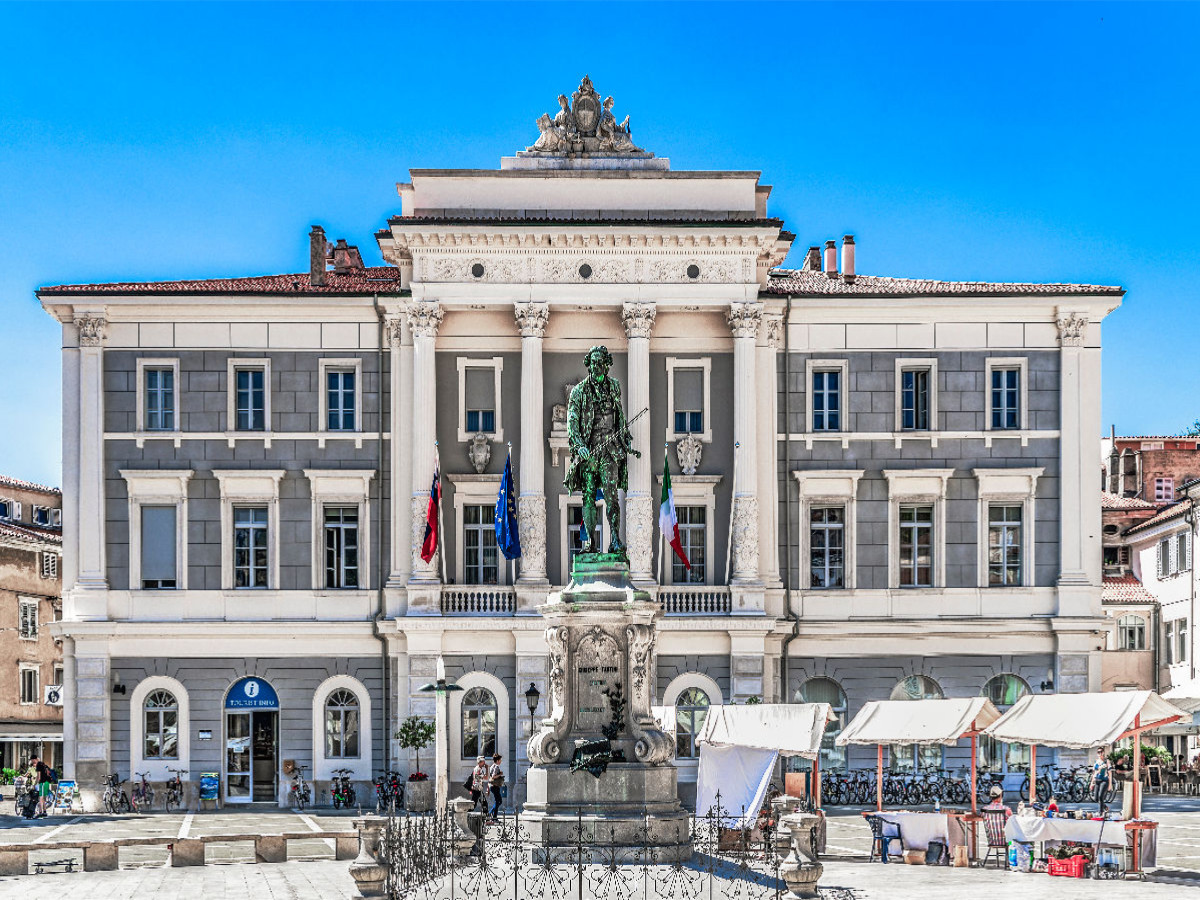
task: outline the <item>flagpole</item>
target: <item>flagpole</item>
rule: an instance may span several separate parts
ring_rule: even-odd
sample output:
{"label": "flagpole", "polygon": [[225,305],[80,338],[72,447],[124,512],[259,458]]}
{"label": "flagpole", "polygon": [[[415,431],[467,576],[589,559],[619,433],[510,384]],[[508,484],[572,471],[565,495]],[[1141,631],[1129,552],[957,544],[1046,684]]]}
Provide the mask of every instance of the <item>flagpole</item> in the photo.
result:
{"label": "flagpole", "polygon": [[440,466],[440,456],[437,439],[434,443],[435,451],[435,469],[438,480],[438,522],[439,542],[438,551],[440,555],[442,582],[443,586],[448,584],[446,565],[445,543],[446,537],[444,525],[442,496]]}
{"label": "flagpole", "polygon": [[731,493],[731,508],[727,538],[725,582],[727,587],[730,582],[730,575],[733,529],[733,507],[736,501],[737,469],[740,446],[740,442],[735,442],[734,447],[733,474],[733,493]]}
{"label": "flagpole", "polygon": [[[506,558],[506,562],[509,563],[510,571],[510,584],[515,585],[516,579],[516,562],[515,558],[510,560]],[[507,446],[507,453],[506,464],[511,474],[511,458],[512,442],[506,442]],[[510,491],[516,493],[514,482],[515,482],[515,477],[510,480]]]}
{"label": "flagpole", "polygon": [[[663,583],[663,571],[665,551],[665,535],[662,531],[660,522],[660,543],[658,557],[658,583],[661,587]],[[669,449],[669,443],[664,442],[664,458],[666,459]]]}

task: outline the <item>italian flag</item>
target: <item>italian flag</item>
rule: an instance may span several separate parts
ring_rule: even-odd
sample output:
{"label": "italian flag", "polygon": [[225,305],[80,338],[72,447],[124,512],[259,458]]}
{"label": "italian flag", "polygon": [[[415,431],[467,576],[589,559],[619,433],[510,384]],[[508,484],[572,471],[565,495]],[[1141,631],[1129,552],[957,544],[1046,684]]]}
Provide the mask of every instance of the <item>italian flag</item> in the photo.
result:
{"label": "italian flag", "polygon": [[659,515],[659,524],[661,532],[668,541],[675,554],[681,561],[687,570],[691,571],[691,565],[681,545],[678,524],[670,478],[668,458],[664,452],[664,470]]}

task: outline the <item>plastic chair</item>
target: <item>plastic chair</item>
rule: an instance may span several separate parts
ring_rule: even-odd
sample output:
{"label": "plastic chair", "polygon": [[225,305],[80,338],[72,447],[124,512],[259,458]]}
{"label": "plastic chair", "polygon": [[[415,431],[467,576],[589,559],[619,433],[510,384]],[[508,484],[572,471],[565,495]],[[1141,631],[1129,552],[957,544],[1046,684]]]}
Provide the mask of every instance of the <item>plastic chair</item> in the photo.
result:
{"label": "plastic chair", "polygon": [[[865,816],[873,834],[869,862],[874,860],[877,854],[882,862],[886,863],[888,855],[902,856],[903,850],[903,843],[899,825],[888,821],[876,814]],[[897,854],[890,854],[885,845],[894,840],[900,841],[901,851]]]}
{"label": "plastic chair", "polygon": [[987,852],[978,867],[986,867],[988,859],[994,856],[998,869],[1007,866],[1007,839],[1005,833],[1005,827],[1008,814],[1006,810],[996,810],[982,809],[978,811],[983,818],[985,833],[987,840]]}

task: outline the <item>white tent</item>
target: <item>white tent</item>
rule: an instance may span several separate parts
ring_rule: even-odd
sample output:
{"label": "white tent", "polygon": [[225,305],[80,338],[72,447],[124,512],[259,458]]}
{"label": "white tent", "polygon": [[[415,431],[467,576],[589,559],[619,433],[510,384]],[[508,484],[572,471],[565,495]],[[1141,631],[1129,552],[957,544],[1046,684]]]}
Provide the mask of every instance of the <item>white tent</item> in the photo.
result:
{"label": "white tent", "polygon": [[696,812],[702,816],[718,805],[727,813],[741,818],[740,827],[748,827],[753,823],[768,788],[775,763],[780,755],[818,759],[826,725],[835,716],[829,704],[764,704],[711,707],[699,736],[700,758],[697,781]]}
{"label": "white tent", "polygon": [[1134,817],[1140,814],[1139,747],[1141,734],[1190,717],[1188,713],[1151,691],[1119,691],[1098,693],[1026,695],[999,719],[985,729],[986,733],[1000,741],[1028,744],[1031,748],[1030,772],[1036,772],[1036,744],[1076,749],[1088,749],[1109,745],[1125,737],[1134,737],[1133,769]]}
{"label": "white tent", "polygon": [[1180,709],[1189,712],[1195,712],[1200,711],[1200,677],[1183,684],[1176,686],[1165,692],[1161,696]]}
{"label": "white tent", "polygon": [[886,701],[869,701],[839,735],[836,742],[839,746],[873,744],[877,746],[877,808],[882,808],[882,784],[883,746],[895,744],[934,744],[953,745],[962,737],[971,737],[971,800],[973,809],[976,802],[976,739],[982,729],[998,720],[1001,714],[989,699],[983,697],[965,698]]}

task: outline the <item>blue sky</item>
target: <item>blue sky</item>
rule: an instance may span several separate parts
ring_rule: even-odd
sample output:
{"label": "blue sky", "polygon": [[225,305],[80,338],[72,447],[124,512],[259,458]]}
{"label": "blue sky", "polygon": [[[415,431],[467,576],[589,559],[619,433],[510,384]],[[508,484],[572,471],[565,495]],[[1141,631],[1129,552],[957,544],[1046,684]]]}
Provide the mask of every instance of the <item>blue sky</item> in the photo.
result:
{"label": "blue sky", "polygon": [[1,396],[0,472],[54,484],[60,483],[59,331],[32,296],[36,286],[54,283],[228,276],[305,270],[310,224],[359,244],[370,262],[380,261],[371,234],[400,208],[393,186],[413,167],[489,167],[536,138],[535,119],[589,72],[601,93],[614,95],[619,119],[630,113],[636,140],[681,168],[759,169],[774,188],[770,207],[797,235],[794,263],[809,244],[855,232],[861,273],[971,280],[1078,281],[1125,285],[1129,295],[1104,329],[1104,422],[1125,433],[1174,433],[1200,415],[1195,303],[1200,274],[1200,179],[1196,165],[1200,124],[1194,36],[1200,29],[1200,4],[592,4],[83,4],[0,5],[0,311],[8,375]]}

